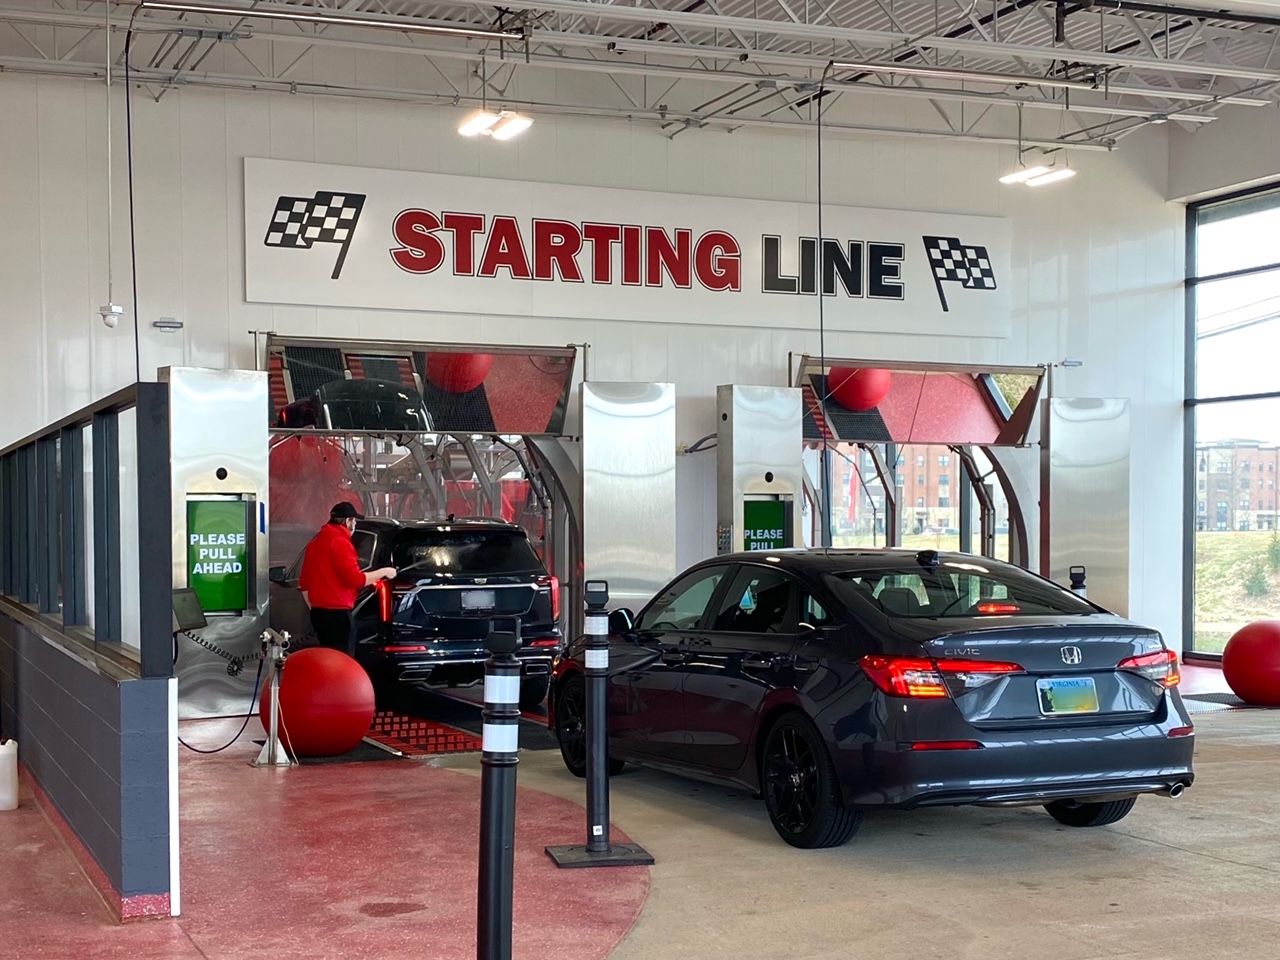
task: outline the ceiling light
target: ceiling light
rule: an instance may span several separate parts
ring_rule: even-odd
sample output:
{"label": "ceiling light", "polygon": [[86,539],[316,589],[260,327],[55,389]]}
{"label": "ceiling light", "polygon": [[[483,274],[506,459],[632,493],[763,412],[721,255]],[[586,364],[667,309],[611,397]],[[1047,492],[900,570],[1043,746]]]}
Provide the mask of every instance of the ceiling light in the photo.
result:
{"label": "ceiling light", "polygon": [[910,64],[837,61],[831,64],[834,69],[850,70],[881,74],[892,74],[997,84],[1012,86],[1035,86],[1065,89],[1095,90],[1099,87],[1096,82],[1030,75],[1022,75]]}
{"label": "ceiling light", "polygon": [[1025,181],[1027,185],[1033,187],[1040,186],[1070,178],[1076,176],[1076,171],[1068,167],[1063,167],[1049,172]]}
{"label": "ceiling light", "polygon": [[458,129],[458,133],[463,136],[469,137],[488,132],[501,119],[498,115],[481,111],[468,118]]}
{"label": "ceiling light", "polygon": [[141,9],[270,20],[314,23],[326,25],[392,29],[402,32],[490,39],[525,39],[523,30],[502,30],[489,28],[416,22],[410,19],[384,20],[362,17],[277,10],[266,10],[209,3],[184,2],[180,0],[143,0],[137,5]]}
{"label": "ceiling light", "polygon": [[1000,177],[999,182],[1003,184],[1019,184],[1040,176],[1049,172],[1051,168],[1043,166],[1035,166],[1018,170]]}
{"label": "ceiling light", "polygon": [[532,118],[521,116],[517,114],[504,112],[502,121],[491,130],[491,136],[497,140],[508,140],[527,130],[534,122]]}

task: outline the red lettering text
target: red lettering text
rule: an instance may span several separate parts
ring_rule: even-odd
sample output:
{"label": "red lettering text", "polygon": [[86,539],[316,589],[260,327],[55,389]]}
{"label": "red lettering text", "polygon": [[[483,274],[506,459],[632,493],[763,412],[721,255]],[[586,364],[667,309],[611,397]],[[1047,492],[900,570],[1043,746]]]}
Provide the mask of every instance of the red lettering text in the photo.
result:
{"label": "red lettering text", "polygon": [[569,222],[553,220],[535,220],[533,224],[534,230],[534,277],[539,280],[555,280],[557,271],[560,279],[572,282],[582,282],[583,278],[575,258],[582,246],[582,235],[577,225]]}
{"label": "red lettering text", "polygon": [[445,212],[443,216],[443,226],[454,233],[454,262],[453,271],[455,275],[469,276],[474,274],[474,236],[484,231],[485,215]]}
{"label": "red lettering text", "polygon": [[710,231],[702,236],[697,243],[694,259],[697,278],[702,286],[712,291],[739,291],[741,287],[741,252],[737,241],[731,234],[720,231]]}
{"label": "red lettering text", "polygon": [[670,276],[677,287],[688,289],[691,285],[691,231],[687,229],[676,229],[674,243],[663,228],[649,226],[646,230],[646,285],[653,287],[663,286],[663,271]]}
{"label": "red lettering text", "polygon": [[479,273],[482,277],[495,277],[499,268],[506,268],[513,279],[531,279],[532,273],[516,218],[497,215],[493,220],[482,258]]}
{"label": "red lettering text", "polygon": [[599,284],[608,284],[612,282],[612,245],[620,242],[622,237],[622,228],[619,224],[585,223],[582,228],[582,235],[592,248],[592,282]]}
{"label": "red lettering text", "polygon": [[390,251],[392,258],[400,268],[410,273],[421,274],[433,272],[443,264],[445,257],[444,243],[434,233],[442,227],[440,220],[433,214],[425,210],[409,209],[398,214],[393,224],[393,236],[401,246]]}

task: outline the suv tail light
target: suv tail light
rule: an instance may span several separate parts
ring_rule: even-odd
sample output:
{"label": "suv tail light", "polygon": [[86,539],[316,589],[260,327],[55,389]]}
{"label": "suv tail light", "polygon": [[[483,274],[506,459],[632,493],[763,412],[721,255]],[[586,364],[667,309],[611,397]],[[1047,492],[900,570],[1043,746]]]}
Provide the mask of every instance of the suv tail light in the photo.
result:
{"label": "suv tail light", "polygon": [[390,623],[393,618],[392,614],[393,608],[393,597],[391,584],[385,580],[375,582],[375,590],[378,596],[380,619],[382,623]]}
{"label": "suv tail light", "polygon": [[1156,653],[1128,658],[1118,664],[1117,669],[1138,673],[1166,687],[1173,687],[1180,683],[1180,674],[1177,655],[1174,651],[1165,649]]}
{"label": "suv tail light", "polygon": [[548,589],[550,593],[552,620],[558,622],[560,618],[561,599],[560,582],[557,576],[548,576],[539,579],[538,584],[542,587]]}
{"label": "suv tail light", "polygon": [[863,658],[860,665],[871,681],[883,692],[891,696],[910,698],[944,698],[951,695],[947,680],[951,678],[961,680],[967,688],[1002,676],[1025,672],[1019,664],[1005,662],[952,659],[938,659],[892,657],[871,655]]}

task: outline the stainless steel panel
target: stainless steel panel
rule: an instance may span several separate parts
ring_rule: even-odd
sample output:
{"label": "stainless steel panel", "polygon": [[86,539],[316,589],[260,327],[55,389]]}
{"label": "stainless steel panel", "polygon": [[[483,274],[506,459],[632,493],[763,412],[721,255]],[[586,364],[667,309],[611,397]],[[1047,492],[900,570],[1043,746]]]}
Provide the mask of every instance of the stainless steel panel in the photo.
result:
{"label": "stainless steel panel", "polygon": [[791,514],[789,547],[803,544],[803,522],[804,480],[802,426],[802,392],[800,388],[746,385],[722,385],[717,388],[717,552],[736,552],[743,548],[743,499],[752,495],[772,495],[789,498]]}
{"label": "stainless steel panel", "polygon": [[1040,546],[1043,572],[1061,585],[1069,585],[1068,569],[1076,565],[1086,566],[1088,598],[1113,612],[1127,616],[1129,609],[1130,541],[1130,420],[1128,399],[1075,399],[1057,398],[1044,401],[1041,457],[1041,517]]}
{"label": "stainless steel panel", "polygon": [[674,384],[664,383],[618,383],[592,381],[581,384],[581,450],[583,554],[584,577],[609,580],[612,608],[629,607],[636,611],[676,574],[676,436]]}
{"label": "stainless steel panel", "polygon": [[[241,617],[209,616],[209,626],[199,635],[234,655],[245,656],[258,652],[260,635],[267,625],[269,559],[268,538],[260,518],[269,516],[268,380],[265,372],[170,367],[160,370],[160,380],[170,383],[174,586],[187,586],[186,503],[189,494],[233,495],[252,498],[256,504],[252,529],[257,531],[254,553],[255,575],[250,585],[252,609]],[[177,670],[181,719],[246,713],[254,686],[254,667],[247,667],[238,678],[227,675],[227,662],[185,638],[180,638]],[[219,480],[219,469],[227,471]]]}

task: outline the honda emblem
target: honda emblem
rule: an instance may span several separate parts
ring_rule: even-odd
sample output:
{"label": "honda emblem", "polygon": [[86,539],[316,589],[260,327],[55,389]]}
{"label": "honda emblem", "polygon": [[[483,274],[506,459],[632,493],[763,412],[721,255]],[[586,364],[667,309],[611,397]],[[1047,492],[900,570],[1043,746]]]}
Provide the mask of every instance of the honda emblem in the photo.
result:
{"label": "honda emblem", "polygon": [[1082,652],[1078,646],[1065,646],[1061,648],[1061,656],[1064,663],[1070,665],[1079,664],[1082,660]]}

